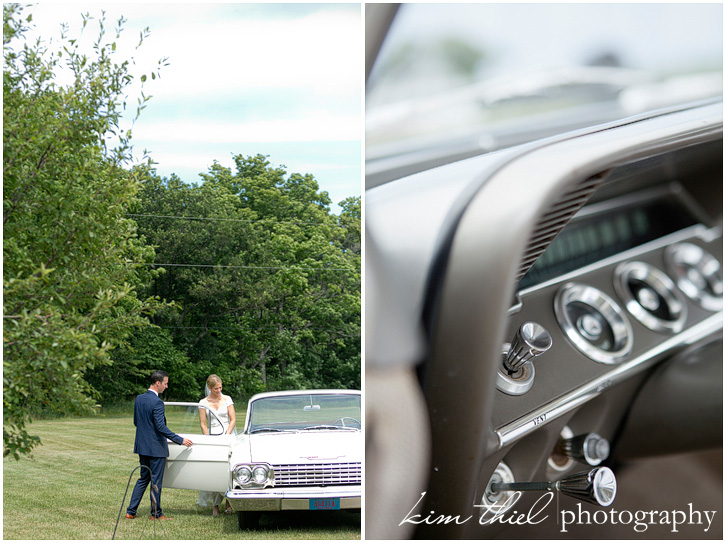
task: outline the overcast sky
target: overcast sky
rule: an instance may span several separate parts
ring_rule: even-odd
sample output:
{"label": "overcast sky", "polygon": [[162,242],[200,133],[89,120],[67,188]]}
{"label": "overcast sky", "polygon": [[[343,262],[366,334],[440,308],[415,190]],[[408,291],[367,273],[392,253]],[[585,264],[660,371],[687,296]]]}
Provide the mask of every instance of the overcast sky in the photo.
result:
{"label": "overcast sky", "polygon": [[[266,154],[275,166],[285,165],[288,172],[311,173],[332,198],[334,213],[340,210],[335,204],[349,196],[361,196],[361,128],[363,31],[360,4],[39,4],[30,8],[37,33],[46,38],[57,35],[62,21],[70,24],[69,36],[77,36],[82,12],[97,16],[105,9],[109,31],[122,14],[127,20],[118,51],[136,57],[138,73],[149,72],[161,57],[170,59],[159,80],[147,80],[145,92],[154,96],[132,130],[135,150],[149,149],[161,175],[177,174],[186,182],[196,181],[214,160],[233,168],[232,154]],[[141,30],[147,26],[152,32],[139,50],[133,51]]]}

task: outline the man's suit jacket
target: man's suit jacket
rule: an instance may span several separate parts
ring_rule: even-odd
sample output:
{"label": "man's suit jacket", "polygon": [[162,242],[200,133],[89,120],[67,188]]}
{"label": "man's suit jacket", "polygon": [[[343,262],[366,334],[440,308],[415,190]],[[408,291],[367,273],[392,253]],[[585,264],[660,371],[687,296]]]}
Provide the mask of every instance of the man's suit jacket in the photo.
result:
{"label": "man's suit jacket", "polygon": [[183,438],[170,430],[166,425],[166,421],[163,401],[152,391],[148,391],[136,397],[134,408],[134,423],[136,430],[134,453],[154,457],[169,457],[167,439],[179,444],[183,444]]}

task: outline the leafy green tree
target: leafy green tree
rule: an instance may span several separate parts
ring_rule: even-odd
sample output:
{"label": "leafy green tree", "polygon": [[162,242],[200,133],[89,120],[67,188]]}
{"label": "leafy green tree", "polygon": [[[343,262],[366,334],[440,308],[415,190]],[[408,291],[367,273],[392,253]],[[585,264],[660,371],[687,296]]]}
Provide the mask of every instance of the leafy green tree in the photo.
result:
{"label": "leafy green tree", "polygon": [[107,404],[113,404],[130,399],[147,389],[149,376],[156,369],[163,369],[171,375],[170,389],[194,386],[194,371],[188,358],[174,347],[170,331],[149,326],[136,329],[126,345],[112,352],[113,364],[105,365],[95,368],[86,375],[86,379],[98,393],[101,400]]}
{"label": "leafy green tree", "polygon": [[340,227],[338,234],[338,242],[345,252],[351,252],[355,255],[360,255],[361,251],[361,222],[362,214],[360,197],[349,197],[339,203],[342,210],[338,219],[338,223]]}
{"label": "leafy green tree", "polygon": [[[111,362],[111,350],[125,342],[132,328],[148,325],[147,317],[158,304],[152,299],[141,299],[137,288],[153,279],[158,272],[131,264],[154,260],[154,251],[137,238],[135,222],[125,216],[139,188],[138,178],[126,168],[131,157],[130,134],[118,126],[126,104],[123,93],[133,80],[128,61],[115,61],[116,41],[107,39],[102,20],[91,53],[81,54],[81,41],[63,35],[53,51],[41,42],[29,43],[25,36],[32,19],[16,4],[3,4],[4,71],[3,76],[3,215],[4,237],[3,250],[4,298],[3,423],[4,454],[17,458],[39,444],[39,437],[29,435],[25,426],[37,412],[84,413],[94,410],[93,392],[83,375]],[[57,83],[62,69],[68,77],[68,84]],[[116,26],[115,39],[120,38],[123,20]],[[142,95],[137,104],[139,112],[147,99]],[[84,29],[91,19],[83,18]]]}
{"label": "leafy green tree", "polygon": [[198,185],[184,183],[175,176],[165,179],[147,176],[136,213],[141,234],[157,247],[157,261],[166,271],[156,280],[149,294],[174,302],[178,309],[157,313],[153,323],[172,332],[174,347],[188,357],[197,385],[188,390],[178,386],[169,394],[178,399],[198,399],[208,372],[222,376],[226,392],[240,397],[264,390],[321,387],[360,388],[360,198],[350,198],[341,203],[342,212],[338,217],[330,213],[330,197],[320,188],[312,175],[288,174],[283,167],[273,167],[264,155],[246,156],[235,156],[236,172],[215,163],[202,176],[204,182]]}

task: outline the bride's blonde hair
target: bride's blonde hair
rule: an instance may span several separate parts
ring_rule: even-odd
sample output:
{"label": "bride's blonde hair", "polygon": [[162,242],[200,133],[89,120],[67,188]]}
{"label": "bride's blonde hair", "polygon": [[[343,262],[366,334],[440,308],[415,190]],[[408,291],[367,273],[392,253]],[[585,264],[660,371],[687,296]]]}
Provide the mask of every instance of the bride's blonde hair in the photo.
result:
{"label": "bride's blonde hair", "polygon": [[218,384],[222,384],[222,381],[220,377],[215,374],[211,374],[207,379],[206,384],[208,388],[210,391]]}

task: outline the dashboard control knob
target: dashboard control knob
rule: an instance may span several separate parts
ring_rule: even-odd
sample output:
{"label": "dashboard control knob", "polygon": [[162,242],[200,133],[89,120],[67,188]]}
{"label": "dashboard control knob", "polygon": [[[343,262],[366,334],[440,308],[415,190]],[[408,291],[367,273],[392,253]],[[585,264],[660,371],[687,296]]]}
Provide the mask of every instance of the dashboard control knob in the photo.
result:
{"label": "dashboard control knob", "polygon": [[633,329],[620,306],[601,290],[583,284],[569,283],[562,286],[556,294],[554,307],[557,320],[568,339],[576,348],[591,359],[603,364],[616,364],[625,360],[631,353],[634,341]]}
{"label": "dashboard control knob", "polygon": [[508,352],[504,361],[504,366],[508,372],[513,373],[517,371],[528,362],[545,353],[552,345],[552,338],[548,331],[542,326],[534,322],[526,322],[520,326],[515,334]]}
{"label": "dashboard control knob", "polygon": [[659,297],[655,291],[648,287],[644,287],[637,291],[637,300],[640,305],[647,310],[651,312],[655,312],[659,309],[661,305]]}
{"label": "dashboard control knob", "polygon": [[712,311],[720,311],[723,307],[723,282],[720,262],[712,255],[699,246],[691,243],[678,243],[667,248],[664,257],[669,272],[675,277],[678,288],[687,296],[703,308]]}
{"label": "dashboard control knob", "polygon": [[635,318],[648,328],[654,331],[664,333],[678,333],[683,329],[687,316],[687,307],[683,296],[668,275],[650,264],[637,261],[621,263],[615,270],[614,284],[615,289],[626,308]]}
{"label": "dashboard control knob", "polygon": [[608,506],[612,504],[615,498],[617,487],[616,479],[614,474],[608,467],[599,467],[586,472],[576,474],[566,477],[555,483],[555,488],[566,495],[595,505]]}
{"label": "dashboard control knob", "polygon": [[560,439],[556,447],[556,452],[578,461],[584,463],[594,466],[598,465],[609,456],[610,450],[609,442],[596,433],[589,433],[580,435],[567,439]]}
{"label": "dashboard control knob", "polygon": [[591,314],[584,314],[576,321],[577,328],[581,335],[587,338],[587,339],[595,341],[601,336],[604,329],[602,322],[595,316]]}
{"label": "dashboard control knob", "polygon": [[492,482],[488,485],[487,492],[495,494],[510,491],[559,491],[566,495],[595,505],[608,506],[612,504],[615,498],[617,487],[616,479],[614,474],[608,467],[598,467],[588,471],[572,475],[555,482],[507,483]]}

